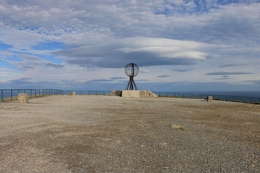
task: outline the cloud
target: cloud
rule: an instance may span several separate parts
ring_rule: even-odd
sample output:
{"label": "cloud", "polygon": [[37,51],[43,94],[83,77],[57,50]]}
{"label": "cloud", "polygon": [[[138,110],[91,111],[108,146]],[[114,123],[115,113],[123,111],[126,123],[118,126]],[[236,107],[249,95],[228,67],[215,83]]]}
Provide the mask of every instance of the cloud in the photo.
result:
{"label": "cloud", "polygon": [[48,64],[44,64],[47,66],[57,68],[61,68],[65,66],[63,65],[50,63],[46,63]]}
{"label": "cloud", "polygon": [[126,77],[111,77],[111,80],[117,80],[126,79]]}
{"label": "cloud", "polygon": [[140,73],[150,73],[150,71],[148,70],[140,70]]}
{"label": "cloud", "polygon": [[243,66],[242,64],[224,64],[226,65],[221,65],[217,67],[223,68],[230,67]]}
{"label": "cloud", "polygon": [[245,80],[242,82],[249,84],[253,84],[260,85],[260,80]]}
{"label": "cloud", "polygon": [[248,74],[252,74],[254,73],[246,72],[228,72],[221,71],[217,72],[212,72],[204,74],[206,75],[243,75]]}
{"label": "cloud", "polygon": [[206,60],[209,55],[204,49],[210,49],[213,47],[217,47],[219,46],[206,44],[198,42],[190,41],[184,41],[168,39],[160,38],[134,37],[129,38],[119,39],[108,43],[95,46],[84,46],[76,48],[66,50],[62,50],[52,53],[57,56],[65,57],[67,59],[67,63],[90,67],[93,66],[108,68],[120,68],[126,64],[130,62],[134,62],[140,66],[147,66],[170,65],[194,65]]}
{"label": "cloud", "polygon": [[[201,1],[166,0],[162,1],[124,1],[118,0],[104,1],[100,0],[88,1],[58,0],[54,1],[48,0],[43,1],[25,0],[21,1],[15,0],[0,0],[0,80],[5,82],[28,77],[27,83],[35,87],[37,83],[42,86],[43,81],[58,87],[90,86],[100,88],[97,82],[92,80],[104,79],[116,83],[122,81],[123,71],[124,66],[131,62],[135,62],[141,67],[139,77],[153,83],[163,83],[166,87],[169,82],[179,82],[184,81],[205,83],[217,80],[224,80],[228,83],[239,84],[246,80],[258,81],[259,77],[259,56],[260,24],[259,15],[260,3],[256,0],[220,1],[211,0]],[[173,78],[157,78],[161,73],[173,76],[175,72],[181,72]],[[221,77],[214,79],[217,74]],[[227,76],[237,75],[233,78]]]}
{"label": "cloud", "polygon": [[186,72],[191,70],[193,69],[175,69],[171,71],[183,72]]}
{"label": "cloud", "polygon": [[160,78],[163,78],[172,77],[169,75],[160,75],[156,77]]}
{"label": "cloud", "polygon": [[229,77],[230,76],[224,75],[223,74],[222,78],[214,78],[214,80],[227,80],[234,79]]}

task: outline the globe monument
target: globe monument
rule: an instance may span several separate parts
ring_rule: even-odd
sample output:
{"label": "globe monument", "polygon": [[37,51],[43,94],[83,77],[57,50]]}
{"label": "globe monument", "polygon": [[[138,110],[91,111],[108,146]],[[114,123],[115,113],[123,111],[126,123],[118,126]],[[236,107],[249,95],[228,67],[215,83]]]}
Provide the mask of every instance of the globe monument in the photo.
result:
{"label": "globe monument", "polygon": [[134,78],[135,77],[138,75],[139,71],[139,67],[134,63],[130,63],[126,65],[125,68],[125,74],[129,77],[129,81],[125,89],[126,90],[138,90],[138,89],[135,83]]}

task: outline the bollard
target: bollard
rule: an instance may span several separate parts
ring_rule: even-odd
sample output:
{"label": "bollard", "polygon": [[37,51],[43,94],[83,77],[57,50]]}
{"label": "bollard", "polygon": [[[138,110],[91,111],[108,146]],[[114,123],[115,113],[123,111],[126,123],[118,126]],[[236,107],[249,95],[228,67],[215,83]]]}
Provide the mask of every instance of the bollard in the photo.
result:
{"label": "bollard", "polygon": [[207,101],[210,102],[213,100],[213,96],[207,96]]}
{"label": "bollard", "polygon": [[25,93],[19,93],[18,96],[18,101],[20,101],[22,103],[29,103],[28,99],[29,101],[29,95]]}
{"label": "bollard", "polygon": [[76,94],[76,93],[77,92],[73,91],[68,95],[73,96],[77,95]]}

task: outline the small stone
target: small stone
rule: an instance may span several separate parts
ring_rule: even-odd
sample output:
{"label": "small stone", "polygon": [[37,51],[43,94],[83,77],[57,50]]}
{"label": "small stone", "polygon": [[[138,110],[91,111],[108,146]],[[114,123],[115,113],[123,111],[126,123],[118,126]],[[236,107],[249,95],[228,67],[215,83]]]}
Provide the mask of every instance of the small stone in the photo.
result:
{"label": "small stone", "polygon": [[159,143],[159,145],[164,147],[167,146],[167,143]]}
{"label": "small stone", "polygon": [[180,125],[173,124],[169,126],[172,128],[181,130],[185,130],[185,128],[184,127]]}

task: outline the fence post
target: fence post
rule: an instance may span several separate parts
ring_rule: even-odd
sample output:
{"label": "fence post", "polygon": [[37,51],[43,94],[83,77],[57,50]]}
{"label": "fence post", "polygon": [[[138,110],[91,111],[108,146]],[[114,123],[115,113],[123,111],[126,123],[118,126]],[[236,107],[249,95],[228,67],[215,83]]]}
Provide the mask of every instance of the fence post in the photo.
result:
{"label": "fence post", "polygon": [[4,101],[3,98],[3,90],[1,90],[1,97],[2,103]]}

